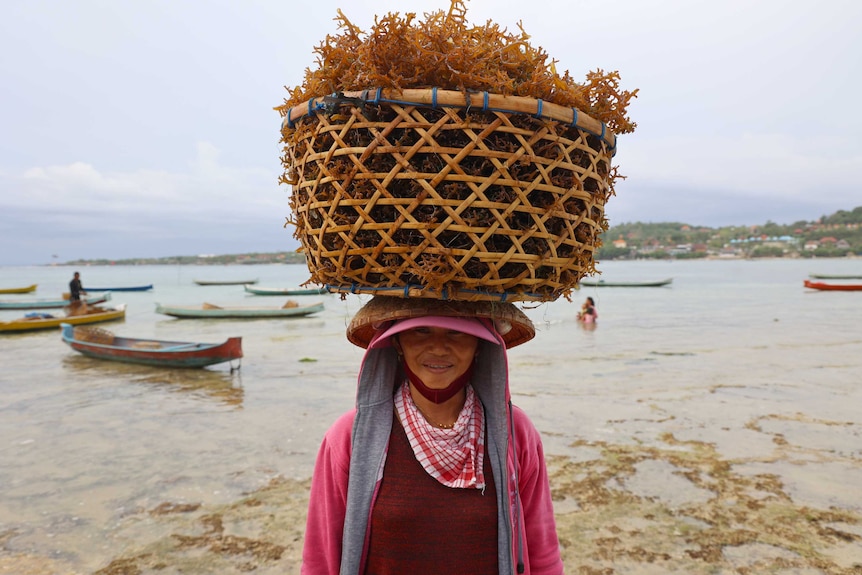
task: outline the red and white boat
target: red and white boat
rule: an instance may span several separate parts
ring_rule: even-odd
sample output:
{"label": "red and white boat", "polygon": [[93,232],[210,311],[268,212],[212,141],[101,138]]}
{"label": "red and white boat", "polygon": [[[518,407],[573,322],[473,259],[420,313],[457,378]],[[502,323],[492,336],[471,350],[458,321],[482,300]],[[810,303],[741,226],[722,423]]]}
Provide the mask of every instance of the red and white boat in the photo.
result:
{"label": "red and white boat", "polygon": [[808,280],[804,280],[804,286],[811,289],[826,291],[862,291],[862,284],[841,284],[837,283],[815,282]]}

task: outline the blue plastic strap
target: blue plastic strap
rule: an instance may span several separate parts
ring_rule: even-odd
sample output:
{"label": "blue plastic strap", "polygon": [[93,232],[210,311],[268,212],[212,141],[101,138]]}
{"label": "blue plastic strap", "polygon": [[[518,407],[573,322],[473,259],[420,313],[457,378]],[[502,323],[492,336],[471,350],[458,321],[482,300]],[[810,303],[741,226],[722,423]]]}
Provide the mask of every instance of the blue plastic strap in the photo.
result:
{"label": "blue plastic strap", "polygon": [[537,109],[536,113],[533,117],[540,119],[542,116],[543,104],[543,100],[538,98],[537,103]]}
{"label": "blue plastic strap", "polygon": [[488,111],[489,101],[489,94],[486,90],[484,93],[483,91],[483,111],[486,112]]}
{"label": "blue plastic strap", "polygon": [[[331,293],[342,293],[346,292],[354,294],[384,291],[390,291],[394,287],[362,287],[358,284],[354,282],[349,287],[342,285],[328,284],[324,284],[325,288]],[[456,294],[479,294],[484,296],[497,298],[501,302],[507,302],[509,295],[514,295],[527,296],[535,298],[539,298],[544,295],[534,292],[525,292],[516,294],[515,292],[491,293],[483,290],[467,289],[456,290]],[[424,286],[420,284],[408,284],[402,287],[404,297],[409,299],[409,292],[414,286],[421,290]],[[441,289],[441,299],[448,301],[454,296],[448,288]]]}
{"label": "blue plastic strap", "polygon": [[578,119],[578,111],[577,109],[573,107],[572,110],[573,114],[573,118],[571,123],[571,127],[575,128],[577,127]]}
{"label": "blue plastic strap", "polygon": [[433,87],[432,90],[432,108],[436,109],[437,107],[437,87]]}

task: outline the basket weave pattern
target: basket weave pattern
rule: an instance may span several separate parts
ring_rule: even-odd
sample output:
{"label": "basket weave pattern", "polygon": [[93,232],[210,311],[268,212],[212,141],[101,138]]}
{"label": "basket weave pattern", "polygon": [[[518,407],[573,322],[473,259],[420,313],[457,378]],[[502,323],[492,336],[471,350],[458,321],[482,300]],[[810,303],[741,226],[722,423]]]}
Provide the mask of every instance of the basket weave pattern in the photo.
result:
{"label": "basket weave pattern", "polygon": [[570,292],[584,275],[594,272],[593,252],[600,244],[599,234],[607,227],[603,208],[612,190],[609,182],[612,151],[605,139],[577,126],[525,113],[480,108],[419,105],[408,102],[367,103],[344,97],[292,123],[284,160],[293,189],[290,200],[296,234],[307,255],[312,282],[327,285],[331,291],[467,300],[548,301]]}

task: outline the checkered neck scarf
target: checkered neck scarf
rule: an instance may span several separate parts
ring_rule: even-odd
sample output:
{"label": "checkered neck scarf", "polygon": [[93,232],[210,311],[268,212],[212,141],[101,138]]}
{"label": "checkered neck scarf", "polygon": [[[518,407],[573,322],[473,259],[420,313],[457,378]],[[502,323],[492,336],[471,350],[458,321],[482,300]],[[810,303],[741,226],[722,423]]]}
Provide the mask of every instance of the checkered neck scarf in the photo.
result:
{"label": "checkered neck scarf", "polygon": [[433,426],[425,420],[415,404],[409,390],[409,385],[405,381],[395,394],[395,408],[404,428],[415,456],[426,472],[442,484],[454,488],[469,488],[484,489],[485,481],[483,470],[484,444],[484,410],[471,385],[466,385],[466,401],[452,429],[443,429]]}

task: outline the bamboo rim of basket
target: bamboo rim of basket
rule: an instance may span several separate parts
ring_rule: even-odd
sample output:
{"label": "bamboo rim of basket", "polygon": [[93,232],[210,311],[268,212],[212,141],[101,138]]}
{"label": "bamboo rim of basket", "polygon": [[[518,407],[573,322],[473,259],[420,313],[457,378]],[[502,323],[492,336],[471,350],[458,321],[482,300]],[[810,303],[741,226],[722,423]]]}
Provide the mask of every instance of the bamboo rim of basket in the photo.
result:
{"label": "bamboo rim of basket", "polygon": [[306,116],[314,116],[317,112],[325,110],[338,103],[372,104],[390,104],[458,108],[488,112],[499,112],[530,115],[536,118],[558,121],[598,137],[608,146],[611,157],[616,154],[616,136],[608,129],[606,124],[573,107],[567,107],[538,99],[520,96],[511,96],[486,92],[446,90],[433,88],[399,90],[379,88],[345,92],[310,99],[289,109],[282,122],[282,129],[294,129],[296,122]]}
{"label": "bamboo rim of basket", "polygon": [[403,298],[429,299],[458,302],[496,302],[500,303],[521,302],[548,302],[549,298],[547,293],[538,293],[519,291],[509,291],[497,292],[465,288],[444,288],[439,290],[423,285],[386,286],[380,287],[352,284],[348,285],[326,284],[325,286],[329,293],[336,294],[347,294],[381,296]]}

